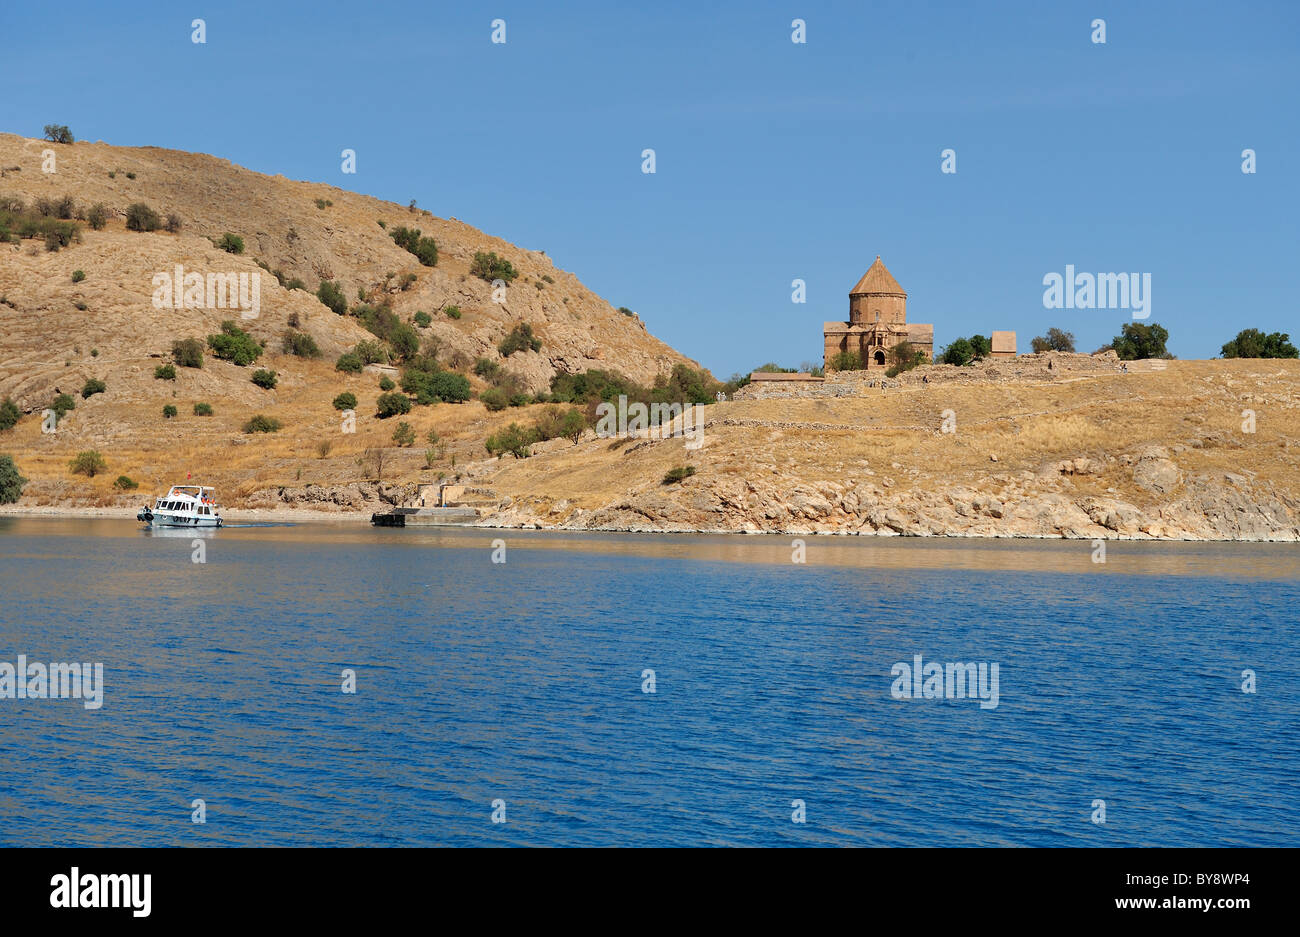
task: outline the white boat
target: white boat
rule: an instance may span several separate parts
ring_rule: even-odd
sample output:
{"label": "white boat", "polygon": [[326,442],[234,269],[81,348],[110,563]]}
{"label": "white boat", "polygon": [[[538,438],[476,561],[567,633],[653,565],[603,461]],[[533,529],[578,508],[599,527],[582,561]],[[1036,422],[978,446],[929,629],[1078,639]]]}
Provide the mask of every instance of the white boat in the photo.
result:
{"label": "white boat", "polygon": [[173,527],[208,528],[223,526],[213,488],[203,486],[179,485],[171,487],[165,496],[157,498],[152,508],[146,505],[137,515],[137,519],[152,527]]}

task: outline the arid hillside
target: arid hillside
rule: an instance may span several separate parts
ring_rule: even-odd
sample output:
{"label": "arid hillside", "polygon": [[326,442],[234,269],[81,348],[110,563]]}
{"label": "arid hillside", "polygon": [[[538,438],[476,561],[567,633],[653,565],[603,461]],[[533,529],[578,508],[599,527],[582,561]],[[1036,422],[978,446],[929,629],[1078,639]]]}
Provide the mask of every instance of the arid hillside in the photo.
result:
{"label": "arid hillside", "polygon": [[[739,399],[711,406],[702,446],[692,451],[683,437],[548,442],[532,458],[483,463],[470,469],[478,483],[511,497],[492,523],[622,530],[722,530],[755,532],[1300,541],[1300,361],[1284,360],[1133,362],[1127,372],[1088,356],[1047,354],[976,368],[924,366],[881,389],[877,380],[828,384],[812,395]],[[663,483],[668,471],[693,467],[694,474],[675,484]]]}
{"label": "arid hillside", "polygon": [[[325,185],[263,175],[211,156],[148,147],[128,148],[86,142],[64,145],[0,133],[0,200],[74,199],[80,239],[52,253],[39,237],[0,245],[0,399],[11,397],[28,417],[0,438],[0,452],[10,452],[31,481],[23,503],[115,503],[140,501],[140,495],[119,498],[109,485],[123,473],[150,491],[193,474],[218,485],[232,503],[261,488],[299,480],[344,481],[367,477],[356,461],[367,448],[390,445],[395,420],[374,420],[381,365],[354,376],[335,370],[336,358],[372,336],[355,316],[332,312],[314,294],[323,279],[338,285],[349,306],[386,304],[406,324],[425,312],[430,324],[414,326],[423,345],[434,339],[440,363],[469,377],[476,395],[486,386],[470,369],[482,356],[501,363],[531,393],[546,391],[553,374],[612,368],[646,384],[687,358],[650,335],[640,318],[617,310],[539,252],[522,249],[462,223]],[[485,428],[493,423],[481,403],[416,407],[408,419],[420,436],[418,446],[393,454],[397,476],[427,467],[425,434],[435,428],[441,435],[439,471],[451,471],[459,436],[481,456]],[[241,309],[155,307],[155,275],[172,273],[179,264],[186,273],[260,275],[257,316],[244,319]],[[155,368],[169,362],[173,341],[215,334],[229,318],[265,345],[254,367],[239,367],[208,354],[201,369],[177,367],[175,380],[155,379]],[[469,271],[477,252],[498,254],[518,271],[501,302],[493,302],[493,285]],[[127,230],[127,206],[139,202],[181,223],[178,232]],[[437,244],[437,265],[425,266],[389,235],[400,227],[418,230]],[[62,391],[73,395],[77,405],[50,435],[41,433],[40,414]],[[541,346],[500,357],[497,344],[519,323],[530,325]],[[87,448],[103,453],[107,472],[91,478],[69,474],[67,460]],[[358,396],[356,434],[342,434],[332,399],[345,390]],[[291,328],[312,337],[322,355],[314,359],[284,353],[281,340]],[[239,428],[255,413],[278,419],[284,428],[272,436],[247,436]],[[277,372],[277,387],[265,390],[249,381],[256,367]],[[107,225],[96,231],[83,219],[96,203],[107,207]],[[213,245],[229,233],[243,239],[243,253],[232,253]],[[79,393],[88,379],[103,380],[107,390],[83,400]],[[43,172],[45,150],[54,152],[54,172]],[[213,416],[195,416],[194,404],[209,403]],[[177,416],[163,419],[165,405],[176,406]],[[335,451],[321,455],[322,441]]]}

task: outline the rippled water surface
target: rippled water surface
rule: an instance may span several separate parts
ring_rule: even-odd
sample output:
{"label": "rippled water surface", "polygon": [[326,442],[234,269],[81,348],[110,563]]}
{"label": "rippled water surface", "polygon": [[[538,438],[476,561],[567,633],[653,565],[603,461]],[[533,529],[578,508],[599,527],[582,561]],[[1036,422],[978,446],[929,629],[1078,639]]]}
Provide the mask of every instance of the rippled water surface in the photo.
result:
{"label": "rippled water surface", "polygon": [[[808,537],[806,564],[792,563],[790,539],[373,529],[348,524],[229,528],[201,537],[207,562],[194,564],[193,532],[141,532],[130,521],[0,518],[0,661],[103,661],[105,705],[91,712],[75,700],[0,700],[0,843],[11,845],[143,844],[458,845],[1300,845],[1300,664],[1296,650],[1300,552],[1293,546],[1111,543],[1103,566],[1087,544]],[[927,660],[998,662],[1000,704],[992,710],[969,700],[894,700],[890,667],[919,653]],[[344,668],[357,671],[356,695],[340,692]],[[193,799],[207,801],[207,824],[191,823]],[[1242,693],[1243,670],[1256,671],[1259,692]],[[506,540],[506,564],[490,562],[496,537]],[[793,800],[806,802],[807,823],[791,823]],[[1090,823],[1096,799],[1106,801],[1106,823]],[[656,694],[641,692],[645,669],[655,670]],[[506,823],[490,822],[495,799],[505,801]]]}

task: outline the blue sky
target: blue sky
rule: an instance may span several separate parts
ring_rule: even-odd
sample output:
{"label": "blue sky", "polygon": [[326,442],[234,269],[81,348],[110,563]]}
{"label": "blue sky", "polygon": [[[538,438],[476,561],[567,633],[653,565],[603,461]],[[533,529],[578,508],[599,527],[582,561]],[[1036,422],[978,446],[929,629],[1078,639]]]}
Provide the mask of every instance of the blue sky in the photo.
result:
{"label": "blue sky", "polygon": [[[46,122],[67,123],[81,139],[209,152],[259,171],[334,184],[457,217],[526,248],[543,250],[612,303],[637,309],[655,334],[723,376],[771,360],[790,365],[821,358],[821,322],[847,317],[847,292],[879,253],[909,294],[909,319],[934,323],[938,346],[959,335],[1014,328],[1022,350],[1051,324],[1074,331],[1082,351],[1104,344],[1129,317],[1124,310],[1047,310],[1042,277],[1066,270],[1152,274],[1152,321],[1166,326],[1178,357],[1210,357],[1242,326],[1298,334],[1300,3],[961,3],[666,3],[194,2],[2,3],[0,14],[6,61],[0,130],[38,136]],[[358,174],[340,173],[340,150],[357,150]],[[194,16],[207,21],[207,44],[189,41]],[[957,174],[939,172],[943,149],[956,150]],[[790,302],[794,278],[807,281],[807,303]],[[1255,149],[1258,172],[1243,175],[1241,151]],[[806,20],[807,43],[790,42],[793,19]],[[641,173],[641,151],[656,150],[656,174]],[[507,21],[505,45],[489,41],[495,18]],[[1106,19],[1106,44],[1093,44],[1091,22]]]}

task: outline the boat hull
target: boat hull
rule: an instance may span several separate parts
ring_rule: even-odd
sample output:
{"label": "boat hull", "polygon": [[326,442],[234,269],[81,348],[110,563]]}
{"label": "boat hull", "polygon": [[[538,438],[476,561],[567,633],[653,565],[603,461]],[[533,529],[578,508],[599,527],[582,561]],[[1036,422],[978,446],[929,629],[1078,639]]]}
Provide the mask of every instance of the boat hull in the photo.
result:
{"label": "boat hull", "polygon": [[169,528],[218,528],[222,526],[222,519],[218,516],[194,516],[158,514],[147,512],[142,512],[137,515],[137,519],[144,523],[146,527]]}

